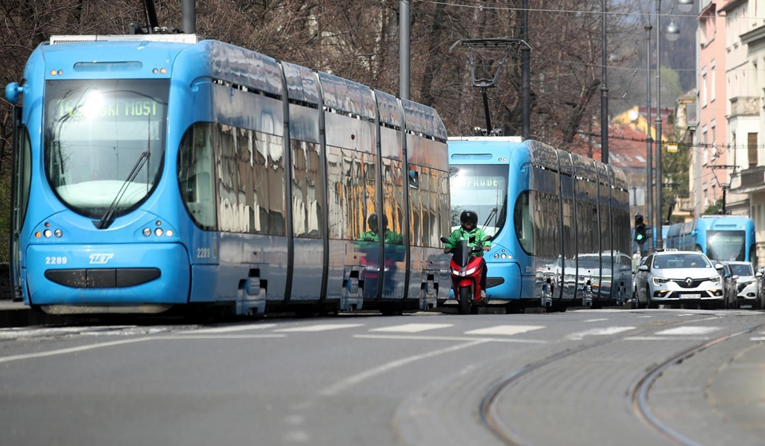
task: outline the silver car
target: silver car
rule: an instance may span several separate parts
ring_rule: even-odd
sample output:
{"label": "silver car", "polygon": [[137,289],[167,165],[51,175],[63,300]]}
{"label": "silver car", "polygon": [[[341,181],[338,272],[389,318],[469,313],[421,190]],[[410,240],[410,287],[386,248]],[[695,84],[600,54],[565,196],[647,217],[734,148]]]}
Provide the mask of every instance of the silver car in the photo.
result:
{"label": "silver car", "polygon": [[659,304],[688,304],[696,306],[704,305],[719,308],[727,308],[723,286],[722,265],[713,265],[704,253],[692,251],[663,251],[649,255],[639,267],[636,275],[638,307],[657,308]]}

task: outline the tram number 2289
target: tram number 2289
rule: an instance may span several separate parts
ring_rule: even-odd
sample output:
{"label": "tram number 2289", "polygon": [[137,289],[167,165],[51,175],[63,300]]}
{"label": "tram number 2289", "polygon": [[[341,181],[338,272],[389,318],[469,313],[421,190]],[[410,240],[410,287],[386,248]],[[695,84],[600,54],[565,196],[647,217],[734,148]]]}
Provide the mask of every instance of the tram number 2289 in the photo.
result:
{"label": "tram number 2289", "polygon": [[211,249],[209,248],[197,248],[196,253],[196,257],[199,258],[210,258],[211,256]]}

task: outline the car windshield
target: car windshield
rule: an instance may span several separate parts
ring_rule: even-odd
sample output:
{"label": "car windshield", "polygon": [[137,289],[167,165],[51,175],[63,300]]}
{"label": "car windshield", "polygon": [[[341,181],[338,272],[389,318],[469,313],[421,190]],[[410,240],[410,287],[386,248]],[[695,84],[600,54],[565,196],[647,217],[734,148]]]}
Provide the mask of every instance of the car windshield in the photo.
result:
{"label": "car windshield", "polygon": [[657,269],[675,269],[698,268],[712,268],[712,266],[708,259],[703,254],[673,254],[669,255],[655,256],[653,263],[652,268]]}
{"label": "car windshield", "polygon": [[740,276],[752,276],[754,275],[752,267],[750,264],[730,264],[730,269],[731,267],[732,274]]}

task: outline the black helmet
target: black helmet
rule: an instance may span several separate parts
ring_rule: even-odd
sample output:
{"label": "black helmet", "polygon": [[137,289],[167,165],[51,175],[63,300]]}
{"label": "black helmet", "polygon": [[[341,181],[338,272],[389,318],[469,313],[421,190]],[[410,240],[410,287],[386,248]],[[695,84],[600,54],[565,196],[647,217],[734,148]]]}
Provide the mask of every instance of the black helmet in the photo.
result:
{"label": "black helmet", "polygon": [[[376,213],[372,213],[368,218],[367,222],[371,230],[376,232],[378,229],[378,218]],[[388,220],[386,215],[383,215],[383,224],[384,228],[387,228]]]}
{"label": "black helmet", "polygon": [[476,212],[472,210],[465,210],[461,213],[460,218],[460,222],[463,224],[470,223],[474,225],[477,225],[478,221],[478,216]]}

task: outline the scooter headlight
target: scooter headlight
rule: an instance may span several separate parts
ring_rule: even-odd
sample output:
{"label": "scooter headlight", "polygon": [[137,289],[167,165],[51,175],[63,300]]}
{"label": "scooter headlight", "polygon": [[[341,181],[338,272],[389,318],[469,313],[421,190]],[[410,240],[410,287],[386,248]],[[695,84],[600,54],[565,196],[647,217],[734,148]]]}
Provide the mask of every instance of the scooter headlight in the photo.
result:
{"label": "scooter headlight", "polygon": [[455,275],[459,275],[457,276],[461,275],[461,272],[460,271],[456,269],[452,269],[452,274]]}
{"label": "scooter headlight", "polygon": [[476,269],[475,266],[474,268],[468,269],[465,273],[465,275],[471,275],[475,273]]}

